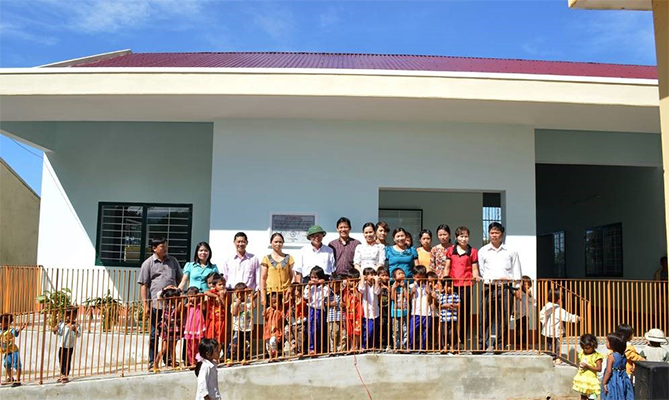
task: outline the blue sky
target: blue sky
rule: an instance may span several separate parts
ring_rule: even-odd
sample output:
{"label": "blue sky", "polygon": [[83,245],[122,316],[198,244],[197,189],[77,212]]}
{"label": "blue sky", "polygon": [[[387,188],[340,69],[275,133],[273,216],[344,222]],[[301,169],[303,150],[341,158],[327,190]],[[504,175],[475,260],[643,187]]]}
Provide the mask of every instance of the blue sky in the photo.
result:
{"label": "blue sky", "polygon": [[[496,1],[275,1],[159,0],[0,0],[0,67],[26,67],[127,48],[138,52],[216,51],[293,51],[420,54],[579,61],[655,65],[652,16],[650,12],[573,10],[567,7],[567,0]],[[0,154],[39,194],[41,181],[41,152],[32,148],[24,149],[5,136],[0,138]]]}

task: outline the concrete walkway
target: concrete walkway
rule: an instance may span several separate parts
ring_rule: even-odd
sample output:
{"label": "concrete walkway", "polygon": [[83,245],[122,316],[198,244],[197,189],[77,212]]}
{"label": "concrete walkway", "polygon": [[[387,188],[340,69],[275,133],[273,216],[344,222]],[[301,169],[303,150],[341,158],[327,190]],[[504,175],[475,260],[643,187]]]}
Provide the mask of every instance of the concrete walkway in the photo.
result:
{"label": "concrete walkway", "polygon": [[[549,396],[553,399],[572,398],[571,382],[577,368],[566,366],[554,367],[549,356],[513,356],[507,355],[479,356],[364,354],[356,356],[329,357],[289,362],[237,367],[219,368],[220,388],[224,399],[282,399],[291,400],[314,399],[333,400],[372,399],[395,400],[415,399],[470,400],[545,399]],[[195,397],[196,378],[192,371],[186,371],[117,378],[75,380],[68,384],[28,385],[18,388],[0,388],[0,397],[13,400],[34,399],[113,399],[117,400],[190,399]]]}

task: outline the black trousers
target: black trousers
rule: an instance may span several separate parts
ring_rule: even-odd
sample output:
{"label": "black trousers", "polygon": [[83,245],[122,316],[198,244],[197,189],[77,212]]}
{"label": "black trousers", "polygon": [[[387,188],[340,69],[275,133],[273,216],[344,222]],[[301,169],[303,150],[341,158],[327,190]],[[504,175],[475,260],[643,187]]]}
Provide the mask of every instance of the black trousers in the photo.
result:
{"label": "black trousers", "polygon": [[472,300],[471,296],[472,290],[472,286],[454,286],[454,292],[458,294],[460,302],[460,308],[458,312],[458,321],[454,324],[457,329],[457,340],[454,344],[460,343],[463,344],[465,349],[469,349],[474,347],[473,336],[475,332],[475,327],[473,323],[472,306]]}
{"label": "black trousers", "polygon": [[60,364],[60,371],[61,375],[65,376],[69,376],[70,371],[72,366],[72,356],[74,352],[74,348],[60,347],[58,351],[58,357]]}
{"label": "black trousers", "polygon": [[478,336],[479,349],[484,350],[503,350],[504,344],[509,342],[507,329],[510,316],[509,313],[509,305],[512,293],[507,284],[484,284],[483,293],[480,306],[479,337]]}

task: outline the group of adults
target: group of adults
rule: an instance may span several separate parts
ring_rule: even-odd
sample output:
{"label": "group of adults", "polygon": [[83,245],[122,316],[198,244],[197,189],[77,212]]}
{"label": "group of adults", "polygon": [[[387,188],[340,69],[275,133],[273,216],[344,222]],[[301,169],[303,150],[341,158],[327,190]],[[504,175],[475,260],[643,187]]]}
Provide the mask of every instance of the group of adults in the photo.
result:
{"label": "group of adults", "polygon": [[[496,338],[502,338],[507,327],[507,319],[502,316],[508,315],[510,282],[520,282],[522,275],[518,253],[504,243],[504,227],[495,221],[488,226],[490,242],[477,251],[469,246],[465,252],[471,259],[472,253],[476,254],[475,261],[463,266],[452,263],[453,255],[463,253],[452,250],[451,231],[448,225],[439,225],[436,232],[439,244],[433,247],[427,242],[417,249],[411,245],[409,232],[400,227],[392,231],[392,244],[386,243],[390,232],[388,224],[384,222],[363,224],[364,243],[351,237],[351,221],[343,216],[335,225],[339,236],[327,245],[323,242],[327,232],[318,225],[310,227],[306,236],[309,242],[293,256],[283,252],[284,238],[280,233],[272,234],[270,240],[272,251],[261,259],[247,251],[248,236],[240,231],[234,237],[235,254],[225,259],[220,267],[211,263],[212,251],[208,243],[202,241],[195,246],[194,262],[188,262],[182,269],[177,259],[169,255],[166,239],[158,239],[151,242],[153,254],[142,264],[139,277],[140,293],[146,313],[151,302],[151,323],[150,348],[155,348],[156,327],[161,319],[161,311],[157,299],[160,291],[169,286],[177,286],[182,290],[195,286],[202,292],[207,290],[206,276],[218,271],[225,279],[227,287],[231,289],[241,282],[250,290],[261,291],[261,299],[266,299],[266,293],[287,291],[293,282],[308,282],[312,268],[320,266],[327,275],[347,276],[352,267],[361,271],[369,267],[376,269],[386,264],[392,277],[394,269],[401,268],[408,278],[412,278],[414,266],[423,265],[429,270],[435,271],[440,278],[450,277],[461,299],[469,298],[473,282],[479,280],[484,282],[483,297],[488,300],[481,302],[495,305],[488,320],[481,328],[483,335],[479,335],[479,345],[484,348],[496,348]],[[423,230],[419,238],[421,242],[431,240],[432,233],[428,230]],[[462,309],[465,315],[472,313],[469,309]],[[153,354],[150,350],[150,362],[153,363]]]}

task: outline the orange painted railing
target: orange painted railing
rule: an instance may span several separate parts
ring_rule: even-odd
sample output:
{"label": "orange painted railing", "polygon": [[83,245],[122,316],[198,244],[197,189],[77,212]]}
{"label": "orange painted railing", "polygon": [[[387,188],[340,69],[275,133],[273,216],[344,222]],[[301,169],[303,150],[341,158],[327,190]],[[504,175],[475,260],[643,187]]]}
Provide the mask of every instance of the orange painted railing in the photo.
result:
{"label": "orange painted railing", "polygon": [[[64,269],[43,269],[41,282],[29,293],[50,294],[49,300],[38,304],[34,298],[31,308],[13,311],[12,328],[21,329],[16,341],[23,365],[23,382],[48,382],[59,378],[62,363],[71,368],[70,378],[103,375],[118,376],[192,367],[198,337],[217,337],[223,346],[219,361],[226,365],[287,361],[299,358],[374,352],[452,354],[510,353],[522,355],[547,353],[575,364],[579,335],[593,332],[601,337],[623,322],[636,326],[639,337],[652,326],[667,330],[667,282],[622,281],[537,280],[528,282],[474,282],[470,288],[454,286],[452,281],[429,280],[397,283],[381,278],[378,290],[372,277],[361,289],[359,280],[319,282],[311,285],[295,284],[285,293],[269,293],[268,299],[250,290],[228,291],[217,296],[201,294],[160,299],[148,303],[138,300],[137,270],[106,270],[76,271]],[[57,334],[59,325],[77,332],[72,351],[62,351],[62,337]],[[627,292],[643,294],[638,301],[624,302]],[[27,287],[9,285],[10,297]],[[157,338],[151,347],[149,333],[153,324]],[[448,317],[449,312],[457,311],[457,320]],[[69,303],[58,297],[54,293],[69,297]],[[3,267],[2,274],[16,273],[5,271],[15,267]],[[185,333],[200,332],[186,339]]]}

